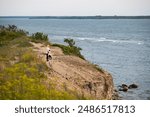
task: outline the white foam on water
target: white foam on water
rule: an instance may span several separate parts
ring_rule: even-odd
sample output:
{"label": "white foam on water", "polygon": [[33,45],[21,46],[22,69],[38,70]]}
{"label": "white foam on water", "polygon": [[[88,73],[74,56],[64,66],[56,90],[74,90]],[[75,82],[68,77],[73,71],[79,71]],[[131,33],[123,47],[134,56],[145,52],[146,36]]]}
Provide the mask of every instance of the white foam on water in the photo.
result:
{"label": "white foam on water", "polygon": [[107,39],[103,37],[98,39],[99,38],[85,38],[81,37],[83,38],[76,38],[82,41],[86,41],[84,40],[95,42],[106,42],[119,43],[123,43],[136,44],[140,45],[144,43],[141,41],[127,40],[117,40],[111,39]]}
{"label": "white foam on water", "polygon": [[97,42],[101,43],[102,42],[107,42],[118,43],[122,44],[120,43],[132,44],[136,44],[140,45],[144,43],[142,41],[128,40],[122,40],[108,39],[104,37],[99,38],[95,38],[81,37],[75,37],[61,36],[54,36],[52,37],[59,40],[62,39],[67,38],[71,38],[77,40],[84,41]]}

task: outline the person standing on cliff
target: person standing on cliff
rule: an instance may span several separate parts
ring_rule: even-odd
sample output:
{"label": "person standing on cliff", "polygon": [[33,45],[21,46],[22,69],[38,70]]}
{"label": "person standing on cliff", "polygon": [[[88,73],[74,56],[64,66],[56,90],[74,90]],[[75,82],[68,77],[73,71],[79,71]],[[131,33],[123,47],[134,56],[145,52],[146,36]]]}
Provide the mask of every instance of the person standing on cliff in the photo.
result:
{"label": "person standing on cliff", "polygon": [[48,63],[51,58],[52,60],[52,57],[50,53],[50,49],[49,45],[47,45],[46,56],[46,60]]}

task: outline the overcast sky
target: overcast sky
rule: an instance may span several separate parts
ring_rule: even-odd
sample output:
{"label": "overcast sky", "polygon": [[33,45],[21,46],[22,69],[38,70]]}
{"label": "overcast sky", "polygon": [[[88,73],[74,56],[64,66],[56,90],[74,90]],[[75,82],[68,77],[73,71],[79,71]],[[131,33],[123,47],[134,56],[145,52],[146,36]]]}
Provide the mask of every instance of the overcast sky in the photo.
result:
{"label": "overcast sky", "polygon": [[102,15],[129,15],[150,15],[150,0],[0,0],[0,16],[77,16]]}

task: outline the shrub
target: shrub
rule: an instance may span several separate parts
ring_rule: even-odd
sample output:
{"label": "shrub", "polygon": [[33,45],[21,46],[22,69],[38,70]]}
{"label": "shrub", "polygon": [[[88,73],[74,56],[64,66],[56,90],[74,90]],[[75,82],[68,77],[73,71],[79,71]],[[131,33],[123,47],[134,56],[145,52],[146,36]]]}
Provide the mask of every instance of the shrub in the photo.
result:
{"label": "shrub", "polygon": [[75,41],[72,39],[65,38],[64,41],[64,42],[69,43],[67,44],[71,47],[75,46]]}
{"label": "shrub", "polygon": [[42,41],[48,41],[48,35],[45,34],[40,32],[37,32],[33,34],[32,35],[31,37],[33,41],[39,40]]}
{"label": "shrub", "polygon": [[17,26],[13,25],[9,25],[5,27],[6,26],[0,25],[0,31],[6,31],[11,32],[15,32],[21,35],[26,35],[30,33],[26,31],[18,28]]}
{"label": "shrub", "polygon": [[17,26],[13,25],[8,25],[8,30],[11,31],[12,31],[16,32],[17,30]]}
{"label": "shrub", "polygon": [[64,54],[69,55],[74,55],[79,57],[83,59],[86,59],[82,56],[84,55],[81,55],[80,51],[83,50],[79,47],[76,47],[75,45],[75,41],[72,39],[64,39],[64,42],[68,43],[68,46],[63,45],[59,44],[53,44],[53,46],[56,46],[61,48]]}
{"label": "shrub", "polygon": [[0,26],[0,46],[6,45],[7,44],[11,41],[19,37],[25,36],[29,33],[25,31],[17,28],[17,26],[13,25],[8,25],[7,27],[3,26]]}

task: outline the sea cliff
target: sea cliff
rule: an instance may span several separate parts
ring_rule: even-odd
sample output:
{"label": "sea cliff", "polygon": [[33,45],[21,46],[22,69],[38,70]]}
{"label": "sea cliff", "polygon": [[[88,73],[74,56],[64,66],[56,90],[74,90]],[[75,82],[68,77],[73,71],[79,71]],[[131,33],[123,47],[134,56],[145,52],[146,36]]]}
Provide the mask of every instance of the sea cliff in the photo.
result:
{"label": "sea cliff", "polygon": [[[50,67],[48,62],[47,65],[52,69],[48,72],[50,73],[47,75],[49,79],[52,79],[56,81],[57,83],[57,87],[60,91],[64,83],[67,90],[77,91],[75,92],[79,95],[83,95],[84,97],[88,97],[92,99],[112,99],[113,91],[114,87],[113,83],[113,79],[111,75],[106,71],[105,71],[97,66],[92,64],[86,60],[84,60],[76,56],[70,55],[65,55],[59,47],[55,47],[51,46],[50,48],[52,56],[52,60],[50,62]],[[44,53],[47,47],[40,43],[32,43],[36,49],[33,50],[39,54],[38,56],[42,55],[42,53]],[[44,55],[42,58],[44,62],[46,62],[45,57]]]}
{"label": "sea cliff", "polygon": [[[36,33],[31,36],[28,35],[28,32],[20,29],[13,25],[9,25],[8,27],[0,26],[0,99],[60,99],[113,99],[114,85],[112,76],[108,72],[84,59],[84,58],[80,53],[81,48],[74,46],[75,42],[69,43],[70,45],[66,46],[62,45],[53,44],[48,41],[48,36],[42,33]],[[46,57],[45,52],[46,54],[47,45],[50,45],[50,49],[52,58],[49,62],[46,61]]]}

